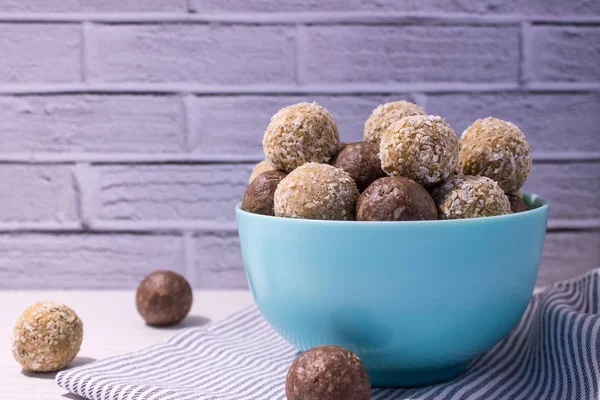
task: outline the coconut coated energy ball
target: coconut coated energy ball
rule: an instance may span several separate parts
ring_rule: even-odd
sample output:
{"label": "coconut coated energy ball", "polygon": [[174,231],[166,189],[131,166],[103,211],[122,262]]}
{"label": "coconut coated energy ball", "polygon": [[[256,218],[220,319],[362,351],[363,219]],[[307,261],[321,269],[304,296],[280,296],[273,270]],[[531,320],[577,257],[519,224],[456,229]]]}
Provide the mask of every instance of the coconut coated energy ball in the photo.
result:
{"label": "coconut coated energy ball", "polygon": [[286,174],[280,171],[275,170],[265,172],[254,179],[248,187],[244,195],[241,207],[244,211],[259,214],[274,216],[274,193],[279,183],[285,178]]}
{"label": "coconut coated energy ball", "polygon": [[314,163],[307,163],[293,171],[282,180],[277,187],[274,197],[274,211],[276,216],[281,217],[329,220],[353,220],[355,215],[355,208],[359,193],[355,183],[348,173],[331,165]]}
{"label": "coconut coated energy ball", "polygon": [[344,348],[337,346],[318,346],[307,351],[298,357],[291,365],[286,378],[286,396],[288,400],[369,400],[371,396],[371,389],[370,378],[364,365],[357,355]]}
{"label": "coconut coated energy ball", "polygon": [[404,117],[418,115],[424,115],[426,114],[424,110],[416,104],[405,101],[396,101],[380,105],[375,109],[365,123],[363,139],[366,142],[370,142],[379,146],[382,136],[385,131],[390,125]]}
{"label": "coconut coated energy ball", "polygon": [[460,165],[462,173],[466,175],[479,175],[488,177],[496,181],[505,192],[510,193],[518,191],[526,181],[532,166],[532,158],[531,149],[524,135],[517,126],[509,122],[490,117],[476,121],[464,131],[460,141],[461,148],[460,153]]}
{"label": "coconut coated energy ball", "polygon": [[273,171],[277,170],[268,160],[264,160],[256,164],[256,165],[253,169],[253,170],[249,179],[249,184],[257,177],[263,173],[269,171]]}
{"label": "coconut coated energy ball", "polygon": [[438,208],[438,214],[440,219],[460,219],[486,217],[507,214],[511,214],[511,207],[507,197],[496,182],[486,177],[480,176],[469,176],[455,175],[443,183],[432,192],[432,196]]}
{"label": "coconut coated energy ball", "polygon": [[56,371],[68,366],[79,352],[83,337],[83,323],[72,309],[62,304],[49,301],[43,301],[28,307],[19,317],[14,327],[12,339],[12,352],[14,357],[24,370],[40,372]]}
{"label": "coconut coated energy ball", "polygon": [[338,152],[339,142],[339,136],[337,127],[330,113],[316,103],[299,103],[284,108],[272,117],[271,121],[266,130],[263,139],[263,146],[266,157],[276,169],[289,172],[308,162],[327,163]]}
{"label": "coconut coated energy ball", "polygon": [[433,220],[437,219],[437,208],[430,194],[421,186],[409,178],[401,177],[384,177],[373,182],[360,196],[357,205],[357,220],[362,221],[400,221]]}
{"label": "coconut coated energy ball", "polygon": [[385,132],[382,137],[379,154],[383,170],[390,176],[405,176],[424,186],[432,186],[446,179],[458,169],[459,141],[454,131],[440,116],[417,115],[403,118],[390,126]]}
{"label": "coconut coated energy ball", "polygon": [[331,163],[334,167],[339,168],[347,172],[354,180],[360,193],[364,191],[373,181],[386,175],[382,170],[378,154],[378,148],[375,144],[366,142],[354,142],[346,145],[336,156]]}

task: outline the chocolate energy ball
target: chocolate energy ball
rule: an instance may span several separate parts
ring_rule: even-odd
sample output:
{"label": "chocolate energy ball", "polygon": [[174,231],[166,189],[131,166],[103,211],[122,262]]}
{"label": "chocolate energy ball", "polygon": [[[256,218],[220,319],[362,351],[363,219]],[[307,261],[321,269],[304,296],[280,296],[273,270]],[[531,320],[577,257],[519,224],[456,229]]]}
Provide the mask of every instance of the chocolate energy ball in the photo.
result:
{"label": "chocolate energy ball", "polygon": [[274,115],[264,134],[263,147],[268,160],[279,170],[290,172],[296,168],[308,162],[327,163],[338,152],[339,142],[339,136],[338,129],[330,113],[316,103],[299,103],[284,108]]}
{"label": "chocolate energy ball", "polygon": [[83,337],[83,323],[72,309],[62,304],[49,301],[43,301],[28,307],[19,317],[14,327],[12,339],[12,352],[15,359],[25,370],[40,372],[56,371],[68,366],[79,352]]}
{"label": "chocolate energy ball", "polygon": [[460,164],[462,173],[466,175],[477,175],[486,176],[496,181],[505,192],[510,193],[518,191],[524,184],[530,172],[532,165],[532,158],[531,149],[524,135],[517,126],[509,122],[490,117],[483,119],[477,120],[463,132],[460,142],[461,147],[460,154]]}
{"label": "chocolate energy ball", "polygon": [[274,211],[276,216],[281,217],[330,220],[354,220],[356,204],[359,194],[355,182],[347,172],[327,164],[307,163],[298,168],[285,177],[277,187],[274,197]]}
{"label": "chocolate energy ball", "polygon": [[277,170],[268,160],[264,160],[256,164],[256,165],[253,169],[253,170],[249,179],[249,184],[257,177],[263,173],[268,171],[272,171]]}
{"label": "chocolate energy ball", "polygon": [[136,303],[138,311],[148,325],[159,326],[164,326],[176,324],[185,318],[191,309],[193,298],[192,290],[188,282],[180,275],[172,271],[164,270],[157,270],[148,275],[140,284],[137,290],[136,297]]}
{"label": "chocolate energy ball", "polygon": [[522,198],[517,195],[513,194],[506,194],[507,199],[508,198],[512,212],[515,213],[523,212],[528,210],[528,206],[527,205],[523,200]]}
{"label": "chocolate energy ball", "polygon": [[433,191],[432,195],[438,208],[438,214],[440,219],[459,219],[485,217],[507,214],[511,213],[510,201],[496,182],[486,177],[480,176],[469,176],[455,175],[449,179]]}
{"label": "chocolate energy ball", "polygon": [[403,118],[393,124],[384,132],[380,146],[380,157],[383,169],[388,175],[397,176],[405,176],[424,186],[432,186],[446,179],[458,170],[459,141],[453,129],[440,116],[418,115]]}
{"label": "chocolate energy ball", "polygon": [[297,358],[292,364],[288,372],[286,380],[286,396],[288,400],[369,400],[371,396],[371,389],[370,378],[364,365],[357,355],[342,347],[336,346],[318,346],[307,351]]}
{"label": "chocolate energy ball", "polygon": [[386,176],[381,168],[381,164],[378,155],[378,148],[375,144],[366,142],[354,142],[346,145],[331,162],[334,167],[339,168],[347,172],[354,180],[360,193],[364,191],[372,182],[381,177]]}
{"label": "chocolate energy ball", "polygon": [[365,123],[363,139],[366,142],[374,143],[375,145],[379,146],[383,134],[390,125],[404,117],[418,115],[424,115],[426,114],[424,110],[416,104],[405,101],[396,101],[380,105],[375,109]]}
{"label": "chocolate energy ball", "polygon": [[359,198],[357,205],[357,220],[364,221],[403,221],[426,220],[433,220],[437,219],[437,209],[433,199],[427,191],[421,186],[409,178],[401,177],[385,177],[377,180],[370,185],[362,194]]}
{"label": "chocolate energy ball", "polygon": [[244,210],[253,213],[274,216],[274,193],[279,183],[285,178],[286,174],[280,171],[275,170],[273,171],[268,171],[261,174],[252,181],[248,187],[244,195],[241,207]]}

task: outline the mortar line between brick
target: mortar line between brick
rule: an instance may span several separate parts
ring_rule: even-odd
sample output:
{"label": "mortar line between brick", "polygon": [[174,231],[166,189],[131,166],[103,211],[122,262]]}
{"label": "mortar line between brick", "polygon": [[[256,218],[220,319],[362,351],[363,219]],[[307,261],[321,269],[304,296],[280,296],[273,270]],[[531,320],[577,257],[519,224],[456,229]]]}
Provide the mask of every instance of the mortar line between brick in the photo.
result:
{"label": "mortar line between brick", "polygon": [[196,12],[196,10],[193,5],[193,1],[191,0],[186,0],[186,11],[191,14],[195,14]]}
{"label": "mortar line between brick", "polygon": [[90,209],[91,205],[89,200],[93,198],[93,193],[89,192],[91,182],[86,182],[86,175],[89,175],[90,165],[89,163],[79,162],[75,164],[73,171],[74,183],[77,195],[77,210],[79,219],[82,225],[82,228],[87,229],[90,223],[90,219],[93,214]]}
{"label": "mortar line between brick", "polygon": [[519,45],[519,86],[524,87],[527,83],[528,78],[527,73],[527,65],[529,54],[529,45],[531,24],[527,22],[523,22],[520,24]]}

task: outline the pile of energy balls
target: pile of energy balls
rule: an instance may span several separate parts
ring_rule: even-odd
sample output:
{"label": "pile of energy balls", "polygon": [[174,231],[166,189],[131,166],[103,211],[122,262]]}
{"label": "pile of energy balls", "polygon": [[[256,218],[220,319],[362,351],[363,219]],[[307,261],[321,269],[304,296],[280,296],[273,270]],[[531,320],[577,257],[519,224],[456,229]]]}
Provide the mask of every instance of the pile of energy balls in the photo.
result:
{"label": "pile of energy balls", "polygon": [[365,123],[363,142],[340,143],[338,129],[331,114],[316,103],[299,103],[284,108],[273,116],[264,134],[263,146],[266,159],[254,167],[242,204],[242,209],[249,212],[280,217],[329,220],[397,221],[476,218],[508,214],[528,210],[519,192],[528,177],[532,164],[531,149],[524,135],[518,127],[510,122],[490,117],[476,121],[464,131],[460,140],[447,122],[442,117],[429,115],[418,105],[404,101],[395,101],[377,107]]}

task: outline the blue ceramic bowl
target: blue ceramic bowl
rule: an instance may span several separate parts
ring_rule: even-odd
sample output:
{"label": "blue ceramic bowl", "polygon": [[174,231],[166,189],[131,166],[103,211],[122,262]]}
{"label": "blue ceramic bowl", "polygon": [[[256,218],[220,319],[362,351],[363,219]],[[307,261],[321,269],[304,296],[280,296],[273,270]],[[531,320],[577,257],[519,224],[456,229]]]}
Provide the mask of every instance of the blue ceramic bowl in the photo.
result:
{"label": "blue ceramic bowl", "polygon": [[537,195],[524,195],[531,210],[522,213],[478,219],[402,222],[323,221],[279,218],[248,213],[237,207],[239,235],[248,281],[255,300],[265,318],[279,334],[301,351],[322,344],[341,345],[358,354],[368,369],[374,386],[401,387],[425,385],[448,379],[461,373],[473,358],[492,348],[514,327],[524,313],[534,289],[540,263],[548,215],[548,201]]}

